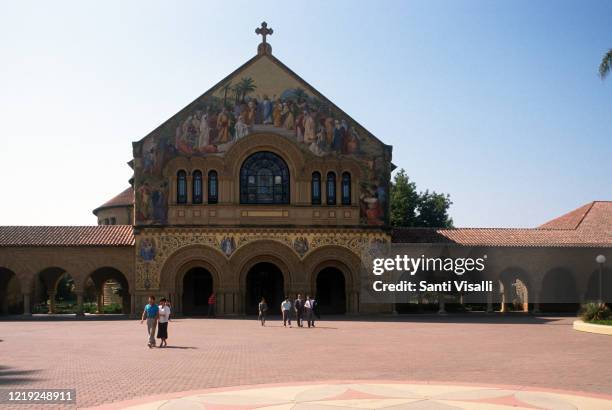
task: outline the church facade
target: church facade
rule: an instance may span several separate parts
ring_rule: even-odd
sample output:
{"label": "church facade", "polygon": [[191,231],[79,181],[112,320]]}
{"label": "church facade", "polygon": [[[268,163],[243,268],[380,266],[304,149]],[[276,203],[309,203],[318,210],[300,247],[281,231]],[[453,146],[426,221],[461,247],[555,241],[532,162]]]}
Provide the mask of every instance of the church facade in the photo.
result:
{"label": "church facade", "polygon": [[[133,177],[129,188],[97,209],[98,227],[0,227],[0,294],[3,312],[30,314],[39,303],[47,303],[49,312],[54,312],[58,283],[68,275],[73,279],[78,309],[94,294],[100,312],[110,282],[119,288],[124,313],[136,313],[150,293],[171,298],[175,312],[194,316],[205,312],[210,294],[216,293],[218,315],[253,313],[263,295],[273,307],[286,295],[316,295],[322,313],[349,314],[396,311],[397,306],[364,303],[360,298],[362,255],[374,246],[396,242],[427,245],[432,254],[461,252],[482,248],[504,261],[485,272],[497,282],[520,280],[536,296],[541,284],[527,277],[521,261],[534,259],[542,282],[548,270],[557,268],[550,261],[551,251],[569,270],[585,299],[595,266],[590,261],[592,254],[604,253],[612,261],[612,203],[594,202],[577,224],[573,218],[566,225],[522,230],[392,230],[389,226],[389,186],[392,169],[392,147],[385,144],[272,55],[272,48],[265,38],[272,32],[264,23],[257,33],[263,35],[258,54],[139,141],[133,143]],[[502,307],[511,300],[509,281],[504,296]],[[587,218],[596,218],[585,231],[580,226]]]}

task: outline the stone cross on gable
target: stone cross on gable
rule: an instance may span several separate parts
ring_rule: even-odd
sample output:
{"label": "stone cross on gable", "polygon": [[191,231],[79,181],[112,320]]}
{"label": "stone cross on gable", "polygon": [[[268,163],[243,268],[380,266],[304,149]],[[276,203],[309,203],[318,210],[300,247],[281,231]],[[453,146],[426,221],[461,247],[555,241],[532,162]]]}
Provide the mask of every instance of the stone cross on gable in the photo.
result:
{"label": "stone cross on gable", "polygon": [[255,33],[262,36],[262,43],[266,44],[266,36],[268,35],[272,35],[273,33],[273,29],[267,27],[267,23],[265,21],[261,23],[261,27],[257,28],[256,27]]}
{"label": "stone cross on gable", "polygon": [[255,29],[255,33],[262,36],[262,42],[258,46],[258,54],[271,54],[272,50],[270,44],[266,42],[266,36],[273,34],[273,29],[268,27],[265,21],[261,23],[261,27]]}

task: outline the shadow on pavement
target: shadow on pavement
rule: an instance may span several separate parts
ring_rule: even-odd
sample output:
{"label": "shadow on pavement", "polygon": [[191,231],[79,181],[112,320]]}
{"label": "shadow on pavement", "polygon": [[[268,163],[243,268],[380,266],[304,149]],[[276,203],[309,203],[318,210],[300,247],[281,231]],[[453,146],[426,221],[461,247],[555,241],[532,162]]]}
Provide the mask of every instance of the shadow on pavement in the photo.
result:
{"label": "shadow on pavement", "polygon": [[41,379],[33,377],[32,376],[40,371],[36,370],[17,370],[7,366],[0,366],[0,386],[22,384],[36,381]]}
{"label": "shadow on pavement", "polygon": [[198,349],[197,347],[187,346],[180,346],[168,345],[162,348],[158,348],[161,349]]}

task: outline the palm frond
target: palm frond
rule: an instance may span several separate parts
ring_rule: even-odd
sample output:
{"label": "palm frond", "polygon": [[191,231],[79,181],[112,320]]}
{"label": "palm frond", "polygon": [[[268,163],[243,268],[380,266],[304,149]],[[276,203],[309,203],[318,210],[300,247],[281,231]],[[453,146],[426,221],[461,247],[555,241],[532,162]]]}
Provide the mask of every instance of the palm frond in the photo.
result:
{"label": "palm frond", "polygon": [[599,69],[599,74],[601,79],[603,80],[609,75],[611,70],[612,70],[612,49],[609,49],[604,55],[600,64]]}

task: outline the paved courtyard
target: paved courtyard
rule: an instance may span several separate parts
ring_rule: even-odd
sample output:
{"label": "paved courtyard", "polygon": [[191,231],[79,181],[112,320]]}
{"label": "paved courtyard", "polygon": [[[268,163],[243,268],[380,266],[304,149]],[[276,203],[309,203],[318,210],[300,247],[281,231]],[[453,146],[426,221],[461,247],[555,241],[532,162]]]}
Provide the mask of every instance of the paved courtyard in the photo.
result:
{"label": "paved courtyard", "polygon": [[147,349],[145,326],[138,321],[0,321],[0,388],[76,388],[79,408],[156,395],[215,388],[261,384],[342,381],[396,381],[416,383],[516,386],[534,389],[553,389],[612,395],[612,337],[573,331],[571,325],[573,318],[551,318],[480,316],[455,316],[439,317],[409,316],[401,319],[353,320],[322,320],[315,329],[285,328],[276,320],[271,320],[264,329],[255,320],[227,319],[175,319],[170,324],[170,346],[165,349]]}

